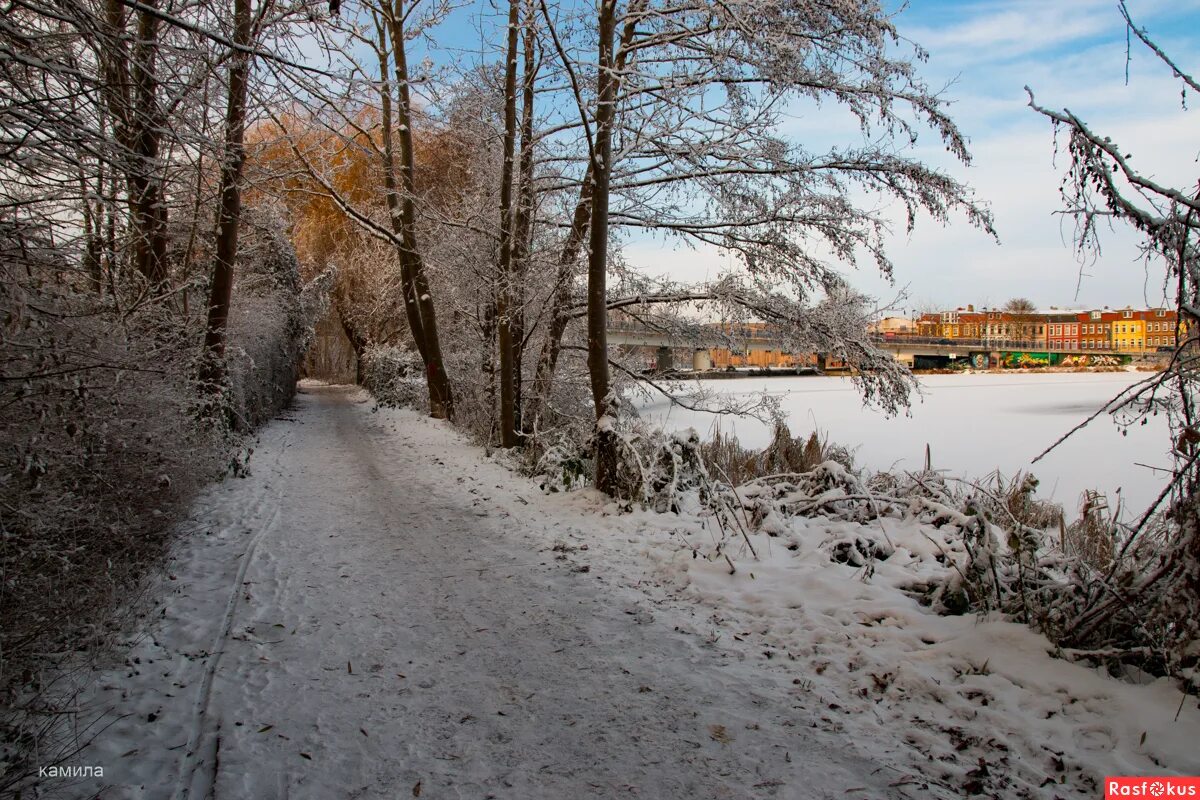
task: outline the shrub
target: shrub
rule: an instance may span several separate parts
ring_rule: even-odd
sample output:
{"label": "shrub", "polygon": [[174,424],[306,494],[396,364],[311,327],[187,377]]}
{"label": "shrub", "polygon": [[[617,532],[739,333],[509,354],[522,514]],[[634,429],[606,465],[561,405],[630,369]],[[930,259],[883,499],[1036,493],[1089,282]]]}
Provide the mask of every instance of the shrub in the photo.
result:
{"label": "shrub", "polygon": [[201,486],[245,465],[240,434],[271,418],[291,400],[297,365],[329,281],[326,275],[302,291],[295,258],[280,225],[264,219],[244,236],[228,339],[229,385],[219,398],[226,415],[207,415],[195,384],[205,321],[200,314],[188,314],[180,293],[157,301],[131,289],[130,295],[84,291],[51,262],[23,270],[0,258],[0,357],[8,380],[0,381],[0,547],[0,708],[0,763],[9,762],[9,776],[19,773],[21,756],[36,738],[54,735],[42,711],[58,703],[56,678],[66,666],[101,650],[120,625],[119,612],[132,608],[141,580],[163,560],[171,526]]}
{"label": "shrub", "polygon": [[362,359],[363,385],[382,405],[413,408],[428,413],[428,395],[422,360],[418,353],[395,346],[385,345],[381,346],[369,346],[365,351]]}

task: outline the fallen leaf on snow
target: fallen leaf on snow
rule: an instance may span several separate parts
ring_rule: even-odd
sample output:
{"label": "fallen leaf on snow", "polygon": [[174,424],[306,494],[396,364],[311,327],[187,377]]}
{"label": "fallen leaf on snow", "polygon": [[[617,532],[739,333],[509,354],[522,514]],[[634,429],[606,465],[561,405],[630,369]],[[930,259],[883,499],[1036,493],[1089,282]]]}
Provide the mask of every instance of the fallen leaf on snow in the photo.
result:
{"label": "fallen leaf on snow", "polygon": [[733,737],[727,731],[724,725],[715,724],[708,727],[710,738],[722,744],[727,744],[733,741]]}

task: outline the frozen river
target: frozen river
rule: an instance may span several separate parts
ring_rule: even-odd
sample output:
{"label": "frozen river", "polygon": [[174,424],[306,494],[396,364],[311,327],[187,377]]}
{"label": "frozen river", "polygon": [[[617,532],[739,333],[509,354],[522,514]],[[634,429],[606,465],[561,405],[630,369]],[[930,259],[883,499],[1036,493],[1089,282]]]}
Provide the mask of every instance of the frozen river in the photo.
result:
{"label": "frozen river", "polygon": [[[873,469],[921,469],[926,445],[930,445],[934,467],[962,477],[979,478],[997,469],[1009,476],[1019,471],[1032,471],[1040,480],[1039,494],[1065,504],[1071,517],[1084,490],[1097,489],[1108,494],[1112,506],[1118,491],[1128,512],[1140,513],[1160,492],[1165,473],[1151,469],[1170,465],[1167,425],[1161,416],[1129,429],[1125,436],[1107,415],[1094,421],[1034,466],[1031,462],[1042,450],[1129,385],[1149,376],[1145,373],[923,375],[923,397],[915,398],[910,415],[891,418],[864,406],[849,379],[836,377],[766,377],[702,382],[711,392],[739,396],[765,391],[779,398],[794,435],[806,435],[814,429],[854,451],[857,464]],[[735,432],[744,446],[761,448],[770,441],[769,427],[753,419],[724,417],[672,407],[659,395],[640,404],[643,414],[671,430],[693,427],[703,435],[710,435],[715,423],[726,433]]]}

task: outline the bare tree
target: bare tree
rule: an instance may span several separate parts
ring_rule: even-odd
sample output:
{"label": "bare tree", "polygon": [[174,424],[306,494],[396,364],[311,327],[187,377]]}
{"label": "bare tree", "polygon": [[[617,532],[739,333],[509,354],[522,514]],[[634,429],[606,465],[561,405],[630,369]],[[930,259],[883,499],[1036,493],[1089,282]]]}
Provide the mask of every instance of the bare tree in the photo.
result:
{"label": "bare tree", "polygon": [[507,28],[507,45],[505,53],[503,163],[500,185],[500,238],[498,275],[497,312],[500,382],[500,440],[503,447],[514,447],[518,442],[520,432],[517,420],[516,347],[513,336],[514,308],[514,233],[513,192],[517,130],[517,87],[519,25],[521,0],[510,0]]}
{"label": "bare tree", "polygon": [[[844,295],[845,283],[831,265],[814,254],[816,240],[836,258],[851,261],[864,249],[886,274],[891,269],[883,248],[884,218],[850,202],[852,185],[889,196],[905,207],[910,227],[921,210],[943,220],[954,209],[989,231],[991,219],[961,184],[917,161],[899,156],[889,142],[814,154],[780,136],[781,109],[794,102],[830,100],[844,105],[862,126],[913,140],[926,125],[963,161],[968,159],[965,143],[936,96],[919,81],[910,61],[890,56],[888,43],[899,38],[889,18],[877,4],[810,3],[790,0],[734,6],[705,3],[601,3],[573,26],[599,43],[595,62],[586,57],[586,43],[573,43],[558,33],[565,25],[543,0],[543,17],[569,81],[572,96],[587,149],[587,168],[580,180],[564,175],[561,187],[580,186],[580,205],[590,204],[588,280],[588,363],[602,449],[606,417],[611,413],[607,371],[606,322],[609,227],[661,233],[732,252],[754,282],[791,292],[798,299]],[[554,371],[538,365],[539,392],[550,386]],[[570,225],[565,253],[581,225]],[[585,82],[582,75],[595,64],[595,82]],[[623,26],[620,51],[614,54],[617,27]],[[557,342],[550,341],[542,352],[553,356]],[[600,478],[608,457],[597,457]]]}
{"label": "bare tree", "polygon": [[1027,298],[1021,297],[1011,299],[1005,303],[1003,310],[1012,313],[1016,313],[1025,314],[1035,312],[1036,306],[1032,301]]}
{"label": "bare tree", "polygon": [[[336,28],[341,39],[323,43],[329,53],[347,65],[339,74],[328,73],[315,80],[296,70],[276,70],[276,78],[315,109],[306,121],[323,127],[327,136],[304,139],[305,130],[276,111],[271,113],[273,121],[290,141],[292,152],[318,190],[368,234],[393,246],[401,277],[405,314],[413,340],[425,367],[430,409],[433,417],[454,419],[454,395],[442,351],[435,298],[419,239],[414,132],[418,117],[413,105],[406,42],[437,22],[446,9],[440,5],[424,17],[415,14],[416,3],[407,4],[402,0],[363,3],[364,22],[353,14]],[[387,220],[379,220],[380,204],[352,196],[339,188],[332,174],[340,151],[361,151],[377,160],[384,179],[381,189]],[[353,52],[361,46],[374,56],[375,65],[359,64]],[[311,192],[313,188],[303,187],[296,191]],[[379,119],[371,119],[377,108]]]}

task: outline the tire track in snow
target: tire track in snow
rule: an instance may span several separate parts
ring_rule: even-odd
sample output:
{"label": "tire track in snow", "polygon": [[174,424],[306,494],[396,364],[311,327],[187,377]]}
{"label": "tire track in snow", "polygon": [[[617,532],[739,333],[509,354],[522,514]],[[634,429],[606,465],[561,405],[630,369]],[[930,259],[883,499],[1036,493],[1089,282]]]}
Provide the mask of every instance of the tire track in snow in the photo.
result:
{"label": "tire track in snow", "polygon": [[[226,647],[243,589],[245,577],[258,545],[275,527],[281,513],[277,502],[265,523],[254,533],[242,554],[220,624],[209,649],[204,671],[193,707],[194,717],[171,800],[185,800],[208,797],[215,783],[217,768],[217,754],[220,732],[220,718],[210,725],[209,708],[214,680]],[[274,495],[264,490],[257,498],[258,502],[247,516],[251,519],[259,518],[269,499],[274,500]],[[279,443],[276,457],[269,467],[276,472],[289,445],[290,435],[285,435]],[[243,519],[235,518],[226,529],[245,523]]]}

